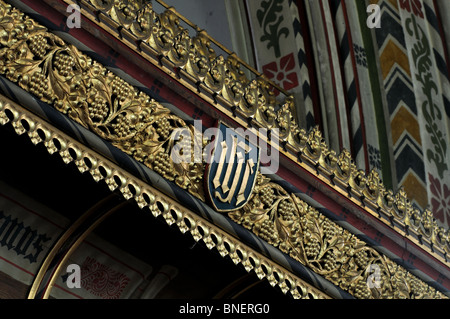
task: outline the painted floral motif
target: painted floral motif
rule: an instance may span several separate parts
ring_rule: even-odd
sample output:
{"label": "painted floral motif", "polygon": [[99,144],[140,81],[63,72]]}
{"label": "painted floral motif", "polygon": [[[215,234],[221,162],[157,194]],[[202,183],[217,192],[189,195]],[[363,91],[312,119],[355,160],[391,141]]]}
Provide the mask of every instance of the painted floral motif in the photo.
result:
{"label": "painted floral motif", "polygon": [[431,174],[429,174],[430,188],[432,195],[431,203],[432,205],[432,210],[436,219],[442,222],[445,227],[450,227],[450,190],[449,186],[445,184],[441,184],[440,180],[438,178],[434,178]]}
{"label": "painted floral motif", "polygon": [[428,146],[426,152],[428,161],[434,163],[440,178],[443,179],[445,175],[445,172],[449,170],[447,159],[448,146],[443,131],[444,126],[442,111],[436,101],[439,94],[440,90],[433,73],[433,50],[429,40],[426,36],[426,32],[419,24],[415,16],[412,13],[411,18],[406,19],[406,29],[410,37],[414,37],[415,42],[411,51],[416,70],[416,79],[421,84],[424,97],[422,104],[422,111],[423,117],[426,123],[425,128],[434,147]]}
{"label": "painted floral motif", "polygon": [[[299,84],[298,77],[295,71],[295,60],[294,55],[295,54],[291,53],[286,56],[281,58],[278,63],[275,61],[263,66],[263,73],[271,80],[279,85],[279,86],[288,91],[298,86]],[[280,91],[273,92],[277,95],[279,95]]]}
{"label": "painted floral motif", "polygon": [[375,147],[371,145],[368,145],[369,157],[369,163],[371,167],[380,171],[382,167],[381,166],[381,155],[379,150]]}
{"label": "painted floral motif", "polygon": [[357,64],[366,68],[368,67],[366,49],[356,44],[354,44],[354,49],[356,61]]}
{"label": "painted floral motif", "polygon": [[263,28],[264,35],[259,40],[263,42],[268,41],[267,49],[273,48],[277,58],[281,56],[280,40],[282,35],[286,38],[289,34],[289,29],[285,27],[280,27],[284,19],[283,15],[279,13],[281,13],[283,9],[283,0],[274,0],[270,1],[263,1],[261,4],[261,9],[257,11],[257,16],[260,27]]}
{"label": "painted floral motif", "polygon": [[422,9],[422,5],[420,1],[421,0],[400,0],[400,7],[405,10],[409,12],[411,12],[415,15],[423,19],[424,17],[424,15]]}
{"label": "painted floral motif", "polygon": [[83,288],[91,293],[104,299],[118,299],[130,281],[130,278],[123,274],[112,269],[108,266],[100,263],[93,258],[87,257],[86,258],[82,265],[81,270],[82,277],[81,280],[81,284]]}

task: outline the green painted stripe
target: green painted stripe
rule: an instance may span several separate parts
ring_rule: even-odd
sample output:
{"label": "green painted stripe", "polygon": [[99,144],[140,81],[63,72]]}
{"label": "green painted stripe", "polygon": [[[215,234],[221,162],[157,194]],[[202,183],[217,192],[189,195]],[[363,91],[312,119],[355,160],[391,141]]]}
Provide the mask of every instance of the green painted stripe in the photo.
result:
{"label": "green painted stripe", "polygon": [[379,72],[376,61],[378,55],[375,54],[371,29],[368,28],[366,23],[368,15],[366,11],[367,9],[365,1],[355,1],[357,8],[362,36],[366,52],[372,92],[373,92],[373,99],[375,107],[376,121],[378,133],[382,170],[382,176],[383,182],[387,189],[392,189],[393,187],[389,145],[389,140],[387,135],[387,131],[383,107],[383,102],[381,88],[382,83],[379,80]]}

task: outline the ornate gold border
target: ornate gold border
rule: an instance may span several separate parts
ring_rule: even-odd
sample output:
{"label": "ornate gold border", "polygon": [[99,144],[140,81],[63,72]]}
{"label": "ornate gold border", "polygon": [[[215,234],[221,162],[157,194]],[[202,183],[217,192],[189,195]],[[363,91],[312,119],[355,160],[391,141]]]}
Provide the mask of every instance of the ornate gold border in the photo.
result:
{"label": "ornate gold border", "polygon": [[75,140],[17,104],[0,95],[0,125],[11,123],[18,135],[27,134],[34,145],[43,143],[50,154],[59,153],[65,164],[74,163],[81,173],[90,173],[96,182],[104,180],[111,191],[119,190],[126,200],[134,199],[141,209],[148,209],[154,217],[161,216],[168,225],[176,225],[182,233],[189,232],[197,242],[202,240],[210,250],[215,247],[222,257],[229,256],[234,263],[243,265],[247,272],[254,271],[260,280],[267,279],[272,286],[278,286],[285,294],[290,293],[295,299],[331,299],[325,293],[307,283],[286,269],[259,253],[224,231],[196,214],[169,197],[126,172],[107,159]]}
{"label": "ornate gold border", "polygon": [[[71,46],[19,11],[2,2],[0,7],[2,35],[0,42],[3,46],[0,52],[0,72],[26,90],[70,117],[165,177],[204,201],[203,190],[201,184],[204,168],[203,164],[175,165],[168,159],[171,146],[168,137],[174,129],[187,126],[182,120],[154,101]],[[438,226],[429,210],[421,212],[412,206],[403,190],[394,195],[392,191],[385,189],[378,174],[374,170],[367,176],[355,166],[348,151],[344,150],[339,156],[329,150],[317,128],[307,134],[298,127],[291,113],[292,104],[288,101],[280,107],[272,103],[263,78],[248,83],[245,96],[246,106],[241,103],[235,106],[247,111],[251,119],[268,128],[279,127],[286,150],[280,150],[295,161],[301,160],[299,165],[345,197],[421,247],[443,263],[448,263],[447,256],[450,252],[450,232]],[[172,37],[174,31],[166,30],[167,23],[160,24],[168,18],[182,32],[176,18],[171,15],[172,9],[159,16],[147,6],[148,14],[158,21],[159,28],[151,29]],[[244,75],[230,56],[226,61],[228,74],[235,74],[236,81],[222,83],[247,83],[239,77]],[[210,49],[201,50],[197,47],[193,58],[199,63],[207,57],[211,60]],[[102,21],[109,19],[110,24],[100,23],[103,28],[113,32],[110,25],[114,20],[103,13],[99,13]],[[113,6],[111,2],[108,6],[109,13],[122,10],[132,13],[121,5]],[[195,38],[184,38],[199,46],[205,34],[201,33]],[[171,55],[162,49],[156,56],[168,59]],[[228,114],[233,107],[222,107],[223,101],[216,106]],[[141,54],[154,63],[155,56],[147,55],[144,50]],[[247,99],[258,103],[250,107]],[[272,114],[263,120],[262,114]],[[124,28],[136,28],[125,24]],[[192,134],[195,139],[195,131],[191,127]],[[208,72],[216,74],[210,67]],[[173,46],[178,38],[172,39]],[[169,73],[167,66],[162,68]],[[279,107],[275,115],[275,107]]]}
{"label": "ornate gold border", "polygon": [[[168,137],[175,128],[187,127],[185,123],[166,109],[59,38],[16,9],[0,0],[0,42],[3,46],[0,50],[0,73],[98,135],[204,201],[202,182],[204,164],[188,164],[174,165],[169,156],[173,143]],[[230,214],[233,219],[251,230],[260,237],[351,293],[359,297],[444,297],[441,294],[331,221],[277,185],[260,175],[258,185],[251,202],[241,210]],[[403,197],[398,197],[396,203],[390,196],[380,200],[379,178],[373,172],[367,181],[360,171],[356,176],[351,175],[355,169],[348,152],[343,152],[339,158],[335,158],[332,152],[327,150],[319,131],[315,129],[308,136],[304,135],[301,141],[303,156],[318,163],[314,169],[319,171],[326,166],[332,173],[336,184],[346,182],[360,192],[360,197],[375,199],[381,207],[390,207],[391,215],[405,220],[425,238],[433,239],[436,243],[433,248],[448,249],[448,234],[436,233],[436,226],[428,216],[407,215],[409,202]],[[9,108],[17,132],[27,132],[35,143],[44,141],[50,152],[58,151],[67,163],[74,161],[81,171],[90,171],[96,180],[104,179],[112,190],[119,188],[127,199],[134,197],[143,206],[149,205],[152,197],[141,194],[142,185],[134,182],[128,183],[122,172],[110,176],[111,169],[99,170],[97,158],[86,155],[89,151],[76,148],[64,140],[56,146],[53,141],[44,139],[45,131],[31,127],[27,130]],[[370,275],[370,265],[377,265],[382,271],[385,284],[380,288],[368,290],[365,284]],[[159,208],[168,221],[179,223],[181,228],[188,227],[183,219],[178,220],[176,210]],[[238,262],[242,259],[237,252],[224,252],[222,245],[220,251],[231,256]],[[1,124],[11,121],[3,110],[0,114]],[[205,242],[212,247],[218,244],[210,237],[206,237]],[[199,138],[193,127],[189,128],[193,140]],[[254,268],[247,258],[243,266]],[[285,104],[279,109],[288,111],[289,107]],[[204,237],[193,230],[194,237]]]}
{"label": "ornate gold border", "polygon": [[294,195],[289,193],[279,185],[260,174],[254,192],[247,205],[243,208],[229,214],[230,218],[312,270],[359,299],[447,298],[442,294],[431,288],[424,282],[340,226]]}
{"label": "ornate gold border", "polygon": [[[450,253],[450,231],[438,225],[431,211],[427,209],[423,212],[412,206],[404,190],[400,189],[397,194],[385,188],[378,173],[374,170],[367,174],[356,167],[348,151],[344,150],[338,155],[326,145],[317,127],[308,134],[299,127],[293,115],[295,106],[292,98],[287,97],[284,103],[279,106],[270,90],[273,85],[263,77],[248,79],[240,67],[240,60],[232,53],[226,58],[216,54],[211,45],[211,37],[203,30],[199,30],[196,36],[190,37],[187,30],[181,26],[179,20],[182,16],[172,7],[162,13],[156,13],[149,2],[141,0],[120,0],[116,1],[80,0],[79,3],[85,16],[159,68],[228,116],[233,117],[242,127],[247,127],[250,122],[254,128],[264,127],[270,130],[277,127],[280,131],[281,152],[308,172],[346,198],[399,233],[417,244],[440,261],[447,264]],[[76,2],[70,0],[63,0],[70,5]]]}
{"label": "ornate gold border", "polygon": [[[296,197],[288,195],[280,186],[259,175],[258,189],[250,204],[241,211],[233,212],[231,217],[273,245],[278,247],[332,282],[359,298],[447,298],[444,295],[410,273],[322,215]],[[248,272],[253,270],[260,279],[266,278],[272,286],[278,285],[284,293],[290,292],[294,298],[330,298],[322,292],[308,284],[287,270],[186,208],[179,203],[124,171],[111,162],[52,126],[7,98],[0,96],[0,125],[5,125],[10,122],[18,135],[27,134],[35,145],[43,142],[50,154],[59,153],[66,164],[74,163],[81,173],[89,172],[96,182],[104,180],[111,191],[119,189],[126,200],[134,199],[141,209],[148,208],[155,217],[162,216],[168,225],[176,224],[183,233],[189,231],[196,241],[202,240],[209,249],[216,248],[222,256],[229,256],[235,264],[242,264]],[[371,265],[376,265],[380,268],[381,286],[375,289],[368,289],[367,282],[371,273]],[[277,192],[271,200],[272,208],[278,208],[278,214],[271,216],[261,212],[269,200],[261,198],[261,194],[267,197],[267,189]],[[274,236],[274,226],[264,227],[266,222],[275,223],[279,234]],[[285,206],[291,207],[279,210],[281,200],[285,202]]]}

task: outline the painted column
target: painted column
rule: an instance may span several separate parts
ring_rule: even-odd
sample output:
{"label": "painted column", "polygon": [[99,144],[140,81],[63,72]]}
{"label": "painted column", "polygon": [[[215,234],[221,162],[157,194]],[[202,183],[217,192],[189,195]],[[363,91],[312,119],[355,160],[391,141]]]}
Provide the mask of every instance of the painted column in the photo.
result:
{"label": "painted column", "polygon": [[[314,114],[312,102],[309,90],[309,77],[306,62],[305,50],[301,30],[300,21],[298,17],[298,9],[294,2],[285,0],[247,0],[246,3],[248,10],[253,40],[257,69],[287,92],[293,95],[297,106],[298,119],[302,127],[309,129],[314,125]],[[274,90],[275,94],[281,97],[280,92]]]}
{"label": "painted column", "polygon": [[426,8],[423,0],[399,0],[399,7],[401,19],[404,30],[414,89],[417,106],[427,182],[429,203],[436,218],[441,225],[449,227],[450,223],[449,202],[450,160],[448,126],[448,117],[445,111],[443,86],[440,77],[436,51],[433,44],[433,30],[427,18],[426,10],[431,10],[428,5]]}

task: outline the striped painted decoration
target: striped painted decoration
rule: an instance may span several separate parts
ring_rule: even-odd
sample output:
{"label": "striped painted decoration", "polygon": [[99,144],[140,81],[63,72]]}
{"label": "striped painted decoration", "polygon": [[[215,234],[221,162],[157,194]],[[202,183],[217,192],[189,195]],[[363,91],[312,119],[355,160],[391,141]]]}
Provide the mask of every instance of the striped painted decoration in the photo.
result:
{"label": "striped painted decoration", "polygon": [[341,0],[330,0],[330,6],[335,23],[335,31],[337,35],[339,47],[342,73],[344,76],[342,80],[345,84],[346,93],[345,96],[347,100],[348,109],[347,110],[350,120],[348,124],[350,128],[352,151],[353,157],[357,166],[362,169],[367,168],[367,152],[366,141],[364,132],[365,128],[363,124],[364,120],[362,112],[362,106],[360,102],[358,77],[356,72],[356,66],[354,63],[354,56],[353,47],[349,31],[348,20],[345,16],[343,4]]}
{"label": "striped painted decoration", "polygon": [[319,85],[319,93],[321,100],[321,109],[324,135],[328,143],[332,149],[339,151],[343,149],[351,150],[351,132],[349,124],[348,103],[346,97],[347,93],[347,89],[343,80],[344,76],[343,71],[341,67],[340,56],[339,40],[335,31],[335,26],[333,22],[333,14],[328,1],[310,1],[306,3],[306,8],[308,12],[309,26],[313,43],[313,52],[316,60],[317,78]]}
{"label": "striped painted decoration", "polygon": [[302,88],[306,118],[306,130],[308,131],[313,128],[316,124],[312,96],[310,80],[308,67],[306,55],[305,45],[302,32],[302,28],[297,5],[294,0],[289,0],[289,6],[293,21],[293,31],[295,38],[295,44],[298,51],[297,57],[300,71],[299,76]]}
{"label": "striped painted decoration", "polygon": [[363,142],[365,162],[365,166],[366,170],[374,169],[381,173],[381,163],[379,134],[377,120],[376,107],[373,97],[374,93],[372,90],[370,74],[369,72],[367,55],[362,33],[359,14],[354,1],[346,0],[342,1],[344,18],[345,18],[351,55],[353,67],[355,75],[355,88],[354,90],[357,95],[356,99],[359,104],[360,109],[360,114],[362,114],[361,129],[361,134],[364,138]]}
{"label": "striped painted decoration", "polygon": [[424,160],[417,108],[414,95],[412,79],[406,47],[404,31],[400,19],[397,0],[371,0],[370,3],[377,4],[381,7],[381,23],[383,27],[375,30],[380,66],[380,70],[385,91],[390,120],[390,128],[392,140],[396,175],[394,181],[394,188],[404,187],[412,202],[421,208],[425,208],[428,204],[427,194]]}

